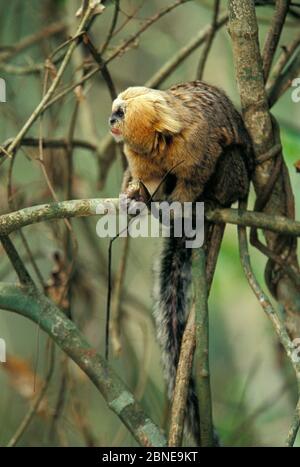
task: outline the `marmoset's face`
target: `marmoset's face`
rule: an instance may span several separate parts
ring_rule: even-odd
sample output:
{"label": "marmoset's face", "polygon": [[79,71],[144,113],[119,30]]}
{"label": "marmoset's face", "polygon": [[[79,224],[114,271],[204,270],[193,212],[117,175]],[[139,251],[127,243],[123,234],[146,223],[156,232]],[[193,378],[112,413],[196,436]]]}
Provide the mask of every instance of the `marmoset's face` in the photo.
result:
{"label": "marmoset's face", "polygon": [[116,141],[117,142],[122,142],[123,140],[123,132],[125,113],[125,107],[124,102],[117,98],[117,99],[113,102],[112,113],[109,119],[110,130],[112,135]]}
{"label": "marmoset's face", "polygon": [[181,125],[178,115],[168,103],[161,91],[154,90],[143,87],[131,87],[119,94],[113,103],[111,116],[109,122],[111,133],[117,142],[123,141],[132,150],[142,155],[150,154],[154,147],[157,140],[157,135],[161,134],[166,136],[176,134],[180,131]]}
{"label": "marmoset's face", "polygon": [[118,96],[113,103],[112,108],[112,113],[109,119],[110,131],[116,142],[124,142],[134,150],[141,153],[148,153],[155,137],[155,127],[154,123],[157,118],[157,113],[153,104],[153,100],[144,98],[145,92],[141,95],[136,92],[133,96],[129,95],[124,96],[125,93],[129,94],[130,90],[133,89],[133,93],[137,88],[130,88]]}

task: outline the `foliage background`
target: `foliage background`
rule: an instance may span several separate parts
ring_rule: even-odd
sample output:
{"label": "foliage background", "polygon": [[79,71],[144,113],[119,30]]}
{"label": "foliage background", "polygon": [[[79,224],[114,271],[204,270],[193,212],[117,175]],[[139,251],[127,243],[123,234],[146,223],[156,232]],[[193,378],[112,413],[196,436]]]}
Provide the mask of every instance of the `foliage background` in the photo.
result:
{"label": "foliage background", "polygon": [[[279,349],[272,329],[246,282],[239,262],[236,229],[228,225],[210,297],[210,356],[215,423],[224,445],[245,446],[281,445],[287,433],[296,401],[296,394],[287,364]],[[157,424],[166,425],[166,399],[151,313],[152,261],[160,246],[161,239],[131,239],[122,302],[122,323],[123,353],[113,359],[113,365]],[[95,445],[130,446],[136,443],[116,416],[108,409],[98,392],[74,364],[68,365],[63,412],[57,422],[54,436],[49,436],[52,415],[57,403],[65,362],[62,354],[57,350],[55,372],[47,392],[47,406],[51,415],[37,415],[19,443],[24,446],[69,445],[81,446],[86,444],[77,410],[79,401],[84,420]],[[141,36],[137,46],[112,62],[109,67],[118,92],[130,85],[142,85],[169,58],[197,32],[211,21],[212,1],[198,1],[185,3],[157,22]],[[90,237],[85,223],[76,218],[72,224],[79,246],[72,312],[75,320],[93,345],[103,352],[106,296],[106,275],[107,239],[97,239],[95,232],[96,219],[88,219]],[[41,61],[74,30],[75,13],[80,3],[75,0],[13,0],[9,2],[0,0],[0,45],[9,45],[55,21],[64,21],[68,25],[66,33],[41,41],[17,57],[12,63],[19,66]],[[42,93],[42,80],[39,74],[17,76],[0,69],[0,74],[7,82],[7,104],[0,104],[0,142],[15,134],[40,100]],[[0,315],[0,336],[6,340],[9,354],[37,368],[40,378],[45,377],[47,338],[29,321],[19,316],[2,311]],[[99,73],[85,88],[75,132],[77,137],[97,144],[106,134],[111,102],[105,83]],[[74,152],[75,174],[75,198],[118,197],[122,176],[121,157],[113,163],[104,189],[98,190],[99,165],[95,154],[75,148]],[[52,201],[39,166],[35,159],[38,150],[27,149],[19,151],[13,174],[14,204],[21,207]],[[15,381],[16,374],[8,371],[2,363],[0,369],[0,445],[6,444],[28,409],[30,399],[21,394],[22,380]],[[280,124],[285,156],[295,193],[298,219],[300,178],[293,166],[300,154],[299,118],[300,106],[292,102],[290,89],[272,110]],[[204,80],[223,88],[239,107],[239,102],[234,76],[231,47],[227,31],[224,27],[216,36],[205,70]],[[24,232],[46,281],[53,267],[53,253],[62,248],[64,226],[61,221],[50,224],[43,223],[27,227]],[[56,104],[43,118],[43,137],[66,137],[75,103],[75,93],[70,93],[63,103]],[[132,19],[113,41],[112,47],[134,32],[143,20],[170,3],[165,0],[159,1],[121,0],[122,11],[128,14],[141,5],[136,18]],[[65,151],[45,151],[49,170],[56,170],[54,185],[59,198],[64,199],[64,173]],[[200,55],[198,48],[163,84],[164,88],[178,82],[194,79]],[[110,2],[105,12],[92,27],[93,42],[100,46],[106,36],[113,12]],[[0,213],[8,212],[6,191],[7,170],[0,166]],[[83,49],[78,48],[64,78],[67,83],[82,72],[77,68],[82,59]],[[0,280],[14,281],[16,277],[1,249]],[[257,251],[252,251],[254,269],[262,283],[265,260]],[[259,8],[261,41],[264,36],[271,13],[270,8]],[[279,44],[289,43],[298,24],[289,19]],[[122,240],[114,245],[114,271],[120,262]],[[39,135],[39,121],[29,130],[32,136]],[[13,238],[21,253],[24,249],[17,233]],[[127,17],[121,12],[120,23]]]}

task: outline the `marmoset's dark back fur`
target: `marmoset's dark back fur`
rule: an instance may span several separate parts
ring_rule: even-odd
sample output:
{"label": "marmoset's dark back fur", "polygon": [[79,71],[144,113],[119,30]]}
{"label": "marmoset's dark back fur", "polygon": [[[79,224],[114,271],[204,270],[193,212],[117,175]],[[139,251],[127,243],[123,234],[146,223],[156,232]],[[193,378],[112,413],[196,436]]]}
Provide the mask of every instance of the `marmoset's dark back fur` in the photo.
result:
{"label": "marmoset's dark back fur", "polygon": [[[215,87],[199,81],[176,85],[165,91],[156,90],[143,87],[132,87],[122,92],[114,102],[110,123],[112,133],[118,141],[123,141],[129,168],[124,179],[123,189],[133,199],[137,194],[131,189],[135,182],[142,181],[152,195],[165,176],[165,180],[154,199],[178,201],[212,200],[222,206],[229,206],[234,202],[247,197],[254,161],[251,141],[240,115],[224,92]],[[188,303],[188,291],[191,280],[191,250],[185,248],[184,238],[167,238],[161,255],[155,290],[155,310],[154,314],[158,338],[162,352],[162,362],[168,387],[168,396],[172,399],[182,336],[186,320]],[[191,380],[187,405],[187,421],[197,443],[199,443],[199,415],[193,380]]]}

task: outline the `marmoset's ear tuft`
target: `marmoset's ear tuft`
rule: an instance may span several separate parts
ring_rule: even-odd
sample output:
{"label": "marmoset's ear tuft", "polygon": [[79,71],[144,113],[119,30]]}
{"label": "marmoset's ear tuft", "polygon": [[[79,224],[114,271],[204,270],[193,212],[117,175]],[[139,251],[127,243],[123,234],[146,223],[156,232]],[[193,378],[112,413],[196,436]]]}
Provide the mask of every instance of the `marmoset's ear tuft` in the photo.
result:
{"label": "marmoset's ear tuft", "polygon": [[155,102],[154,104],[157,118],[155,125],[155,130],[160,133],[165,134],[178,134],[182,129],[182,125],[180,121],[180,117],[176,111],[168,102],[163,99]]}

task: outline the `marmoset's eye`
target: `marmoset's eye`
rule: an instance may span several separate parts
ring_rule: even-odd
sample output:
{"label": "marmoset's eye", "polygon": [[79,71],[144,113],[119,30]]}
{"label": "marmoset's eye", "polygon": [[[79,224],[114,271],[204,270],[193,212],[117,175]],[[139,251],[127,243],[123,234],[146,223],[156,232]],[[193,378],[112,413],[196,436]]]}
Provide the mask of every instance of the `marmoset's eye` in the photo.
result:
{"label": "marmoset's eye", "polygon": [[120,108],[116,111],[116,115],[121,118],[124,117],[124,111]]}

